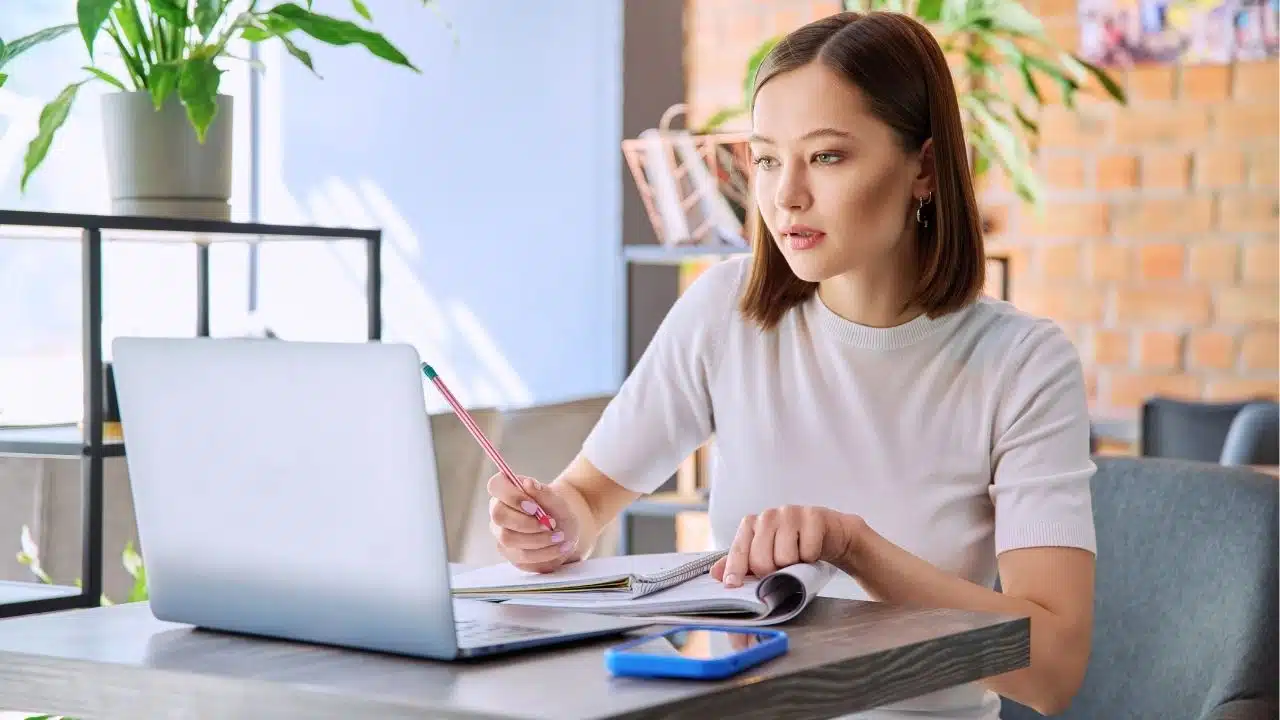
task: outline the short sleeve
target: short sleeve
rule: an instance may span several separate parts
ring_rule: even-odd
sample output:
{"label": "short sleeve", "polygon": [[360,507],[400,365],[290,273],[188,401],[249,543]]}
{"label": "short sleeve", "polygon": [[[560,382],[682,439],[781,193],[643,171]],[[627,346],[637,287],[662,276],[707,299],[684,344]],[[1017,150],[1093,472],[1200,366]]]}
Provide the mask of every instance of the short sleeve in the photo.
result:
{"label": "short sleeve", "polygon": [[714,425],[709,383],[718,359],[718,353],[737,307],[738,289],[745,266],[741,258],[718,263],[704,271],[674,303],[637,363],[584,442],[583,456],[608,477],[629,490],[646,494],[657,490],[675,471],[679,464],[711,436]]}
{"label": "short sleeve", "polygon": [[1090,483],[1097,468],[1092,460],[1089,443],[1090,421],[1083,373],[1077,350],[1063,332],[1050,321],[1039,321],[1014,350],[998,403],[992,454],[993,478],[989,491],[994,505],[996,554],[1017,548],[1052,546],[1075,547],[1097,552]]}

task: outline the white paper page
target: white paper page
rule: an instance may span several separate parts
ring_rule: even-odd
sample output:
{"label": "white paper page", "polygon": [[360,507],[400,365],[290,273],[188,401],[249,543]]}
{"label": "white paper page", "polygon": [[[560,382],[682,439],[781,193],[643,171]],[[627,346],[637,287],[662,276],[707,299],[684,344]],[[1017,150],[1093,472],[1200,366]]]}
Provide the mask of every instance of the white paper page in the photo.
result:
{"label": "white paper page", "polygon": [[786,581],[788,576],[798,581],[803,591],[798,595],[790,592],[784,599],[784,604],[769,608],[762,603],[756,616],[723,617],[712,614],[703,615],[686,613],[667,615],[646,615],[646,619],[657,624],[682,624],[701,621],[726,626],[760,626],[780,624],[789,621],[802,613],[836,573],[835,567],[825,561],[813,564],[800,564],[781,569],[763,581],[748,581],[757,586],[753,592],[756,596],[762,594],[758,583]]}
{"label": "white paper page", "polygon": [[775,572],[770,582],[798,580],[802,590],[800,596],[790,595],[785,610],[775,612],[760,597],[761,580],[749,577],[739,588],[726,588],[708,574],[674,587],[639,598],[594,599],[586,597],[554,596],[523,596],[508,603],[613,614],[642,616],[656,623],[685,623],[701,620],[723,625],[746,626],[770,625],[787,621],[799,615],[827,584],[836,572],[833,565],[823,563],[794,565]]}
{"label": "white paper page", "polygon": [[[578,585],[633,576],[638,577],[656,574],[698,559],[707,554],[702,552],[687,553],[660,553],[593,558],[563,566],[551,573],[542,574],[520,570],[506,562],[460,573],[452,577],[453,590],[492,590],[499,591],[514,588],[530,588],[567,585]],[[611,598],[626,591],[593,591],[593,594]]]}
{"label": "white paper page", "polygon": [[609,598],[592,597],[587,594],[531,594],[508,600],[507,604],[533,605],[607,613],[646,614],[661,612],[705,612],[714,607],[731,608],[739,612],[763,613],[768,609],[757,596],[758,580],[750,579],[738,588],[726,588],[707,573],[676,586],[638,598],[613,597]]}

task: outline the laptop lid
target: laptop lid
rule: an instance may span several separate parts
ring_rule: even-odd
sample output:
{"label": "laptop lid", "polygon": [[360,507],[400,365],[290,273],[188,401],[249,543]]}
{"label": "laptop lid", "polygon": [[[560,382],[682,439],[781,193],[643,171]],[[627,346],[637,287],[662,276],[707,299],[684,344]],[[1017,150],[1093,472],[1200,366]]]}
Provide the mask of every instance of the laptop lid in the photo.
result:
{"label": "laptop lid", "polygon": [[217,629],[434,657],[455,656],[457,643],[451,601],[446,537],[419,356],[410,345],[384,343],[320,343],[247,339],[118,338],[113,343],[114,370],[141,549],[147,566],[151,606],[157,618]]}

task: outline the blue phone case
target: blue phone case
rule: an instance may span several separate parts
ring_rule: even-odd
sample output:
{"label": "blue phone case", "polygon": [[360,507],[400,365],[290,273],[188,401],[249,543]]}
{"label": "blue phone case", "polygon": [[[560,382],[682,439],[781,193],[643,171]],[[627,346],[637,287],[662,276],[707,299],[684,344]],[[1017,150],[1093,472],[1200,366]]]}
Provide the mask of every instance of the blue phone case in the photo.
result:
{"label": "blue phone case", "polygon": [[[613,675],[636,677],[705,679],[720,679],[728,677],[786,653],[788,649],[788,638],[784,631],[746,627],[726,627],[707,625],[685,625],[668,628],[659,633],[646,635],[605,650],[605,666]],[[747,649],[713,659],[705,659],[626,652],[628,648],[666,635],[692,630],[703,630],[729,632],[746,632],[764,636],[764,641]]]}

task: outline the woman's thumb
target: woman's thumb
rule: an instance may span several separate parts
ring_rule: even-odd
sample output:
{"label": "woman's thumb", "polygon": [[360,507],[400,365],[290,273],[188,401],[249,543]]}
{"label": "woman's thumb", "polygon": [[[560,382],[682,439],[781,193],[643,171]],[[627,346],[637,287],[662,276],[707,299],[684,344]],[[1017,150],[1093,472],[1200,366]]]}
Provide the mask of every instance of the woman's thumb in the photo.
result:
{"label": "woman's thumb", "polygon": [[526,477],[522,479],[522,487],[531,499],[541,507],[543,511],[554,516],[562,510],[563,504],[561,500],[549,486],[543,484],[532,478]]}

